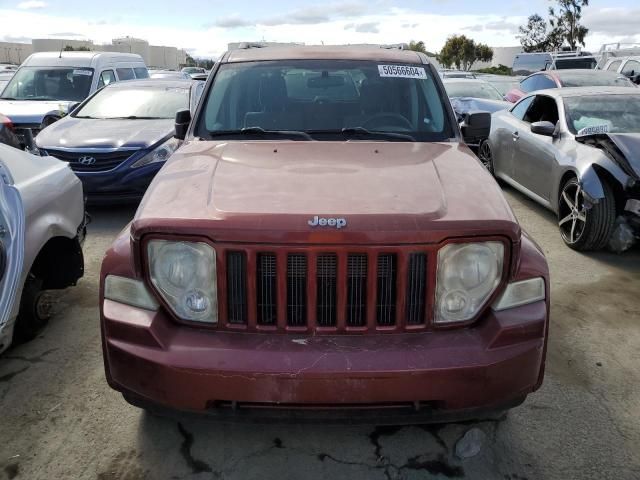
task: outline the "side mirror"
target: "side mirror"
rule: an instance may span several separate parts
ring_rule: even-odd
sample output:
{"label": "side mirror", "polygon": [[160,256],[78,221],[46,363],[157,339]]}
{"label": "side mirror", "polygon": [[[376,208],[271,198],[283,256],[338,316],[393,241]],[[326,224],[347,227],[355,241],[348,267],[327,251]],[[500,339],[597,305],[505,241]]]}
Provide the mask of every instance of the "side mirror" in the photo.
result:
{"label": "side mirror", "polygon": [[478,143],[478,141],[489,137],[490,132],[491,122],[491,115],[489,112],[477,111],[471,111],[463,114],[463,120],[460,126],[461,128],[462,134],[466,143]]}
{"label": "side mirror", "polygon": [[637,74],[631,77],[631,80],[634,84],[639,85],[640,85],[640,73]]}
{"label": "side mirror", "polygon": [[535,122],[531,124],[531,132],[535,134],[553,137],[555,134],[556,126],[552,122],[546,121],[538,121],[540,122]]}
{"label": "side mirror", "polygon": [[181,110],[176,113],[175,120],[175,132],[174,137],[181,140],[185,139],[189,125],[191,121],[191,114],[190,110]]}

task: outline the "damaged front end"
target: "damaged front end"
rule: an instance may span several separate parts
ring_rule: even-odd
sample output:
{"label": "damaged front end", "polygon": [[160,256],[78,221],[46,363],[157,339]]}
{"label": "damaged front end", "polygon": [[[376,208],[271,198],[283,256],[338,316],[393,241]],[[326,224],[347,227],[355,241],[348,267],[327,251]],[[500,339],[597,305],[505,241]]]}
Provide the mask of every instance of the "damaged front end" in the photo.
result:
{"label": "damaged front end", "polygon": [[600,133],[588,135],[576,136],[576,141],[597,148],[605,154],[601,161],[591,163],[581,171],[581,181],[586,200],[593,205],[604,197],[603,179],[599,171],[605,171],[618,182],[616,193],[617,212],[616,225],[609,244],[611,250],[619,253],[629,249],[640,240],[640,134],[623,134]]}

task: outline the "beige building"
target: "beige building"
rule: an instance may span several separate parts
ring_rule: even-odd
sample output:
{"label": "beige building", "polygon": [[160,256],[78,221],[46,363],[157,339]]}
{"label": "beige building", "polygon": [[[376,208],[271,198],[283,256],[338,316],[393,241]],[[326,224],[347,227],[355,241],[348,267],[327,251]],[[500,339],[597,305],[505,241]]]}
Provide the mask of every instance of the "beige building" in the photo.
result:
{"label": "beige building", "polygon": [[31,44],[23,43],[0,42],[0,63],[9,63],[20,64],[32,53],[64,50],[67,45],[76,49],[83,47],[93,51],[110,51],[140,54],[149,68],[170,69],[177,70],[186,64],[186,52],[175,47],[159,46],[150,45],[146,40],[130,37],[116,38],[109,44],[95,44],[90,40],[60,39],[33,39]]}

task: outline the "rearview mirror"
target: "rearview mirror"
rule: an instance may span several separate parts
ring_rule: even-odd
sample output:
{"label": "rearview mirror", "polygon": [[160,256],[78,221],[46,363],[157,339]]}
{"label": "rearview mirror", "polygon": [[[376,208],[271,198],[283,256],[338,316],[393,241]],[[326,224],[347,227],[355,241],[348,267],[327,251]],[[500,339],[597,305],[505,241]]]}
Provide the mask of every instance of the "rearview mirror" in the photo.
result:
{"label": "rearview mirror", "polygon": [[556,127],[552,122],[546,121],[538,121],[540,122],[535,122],[531,124],[531,132],[535,134],[539,134],[540,135],[553,137],[555,133]]}
{"label": "rearview mirror", "polygon": [[175,130],[174,137],[181,140],[185,139],[189,126],[191,119],[191,114],[190,110],[181,110],[176,113],[175,120]]}
{"label": "rearview mirror", "polygon": [[463,137],[466,143],[477,143],[481,140],[485,139],[489,136],[491,124],[491,115],[489,112],[477,111],[471,111],[464,114],[462,124],[460,125]]}

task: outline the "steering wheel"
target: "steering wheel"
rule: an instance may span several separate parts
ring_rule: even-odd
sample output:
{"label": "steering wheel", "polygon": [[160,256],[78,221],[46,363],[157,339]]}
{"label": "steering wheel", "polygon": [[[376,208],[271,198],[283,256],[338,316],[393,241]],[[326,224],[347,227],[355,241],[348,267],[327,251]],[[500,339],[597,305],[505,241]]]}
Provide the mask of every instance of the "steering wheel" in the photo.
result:
{"label": "steering wheel", "polygon": [[409,131],[413,130],[413,126],[407,118],[400,114],[394,113],[380,113],[376,114],[361,124],[362,127],[368,129],[378,127],[386,126],[390,124],[395,126],[399,126],[405,128]]}

